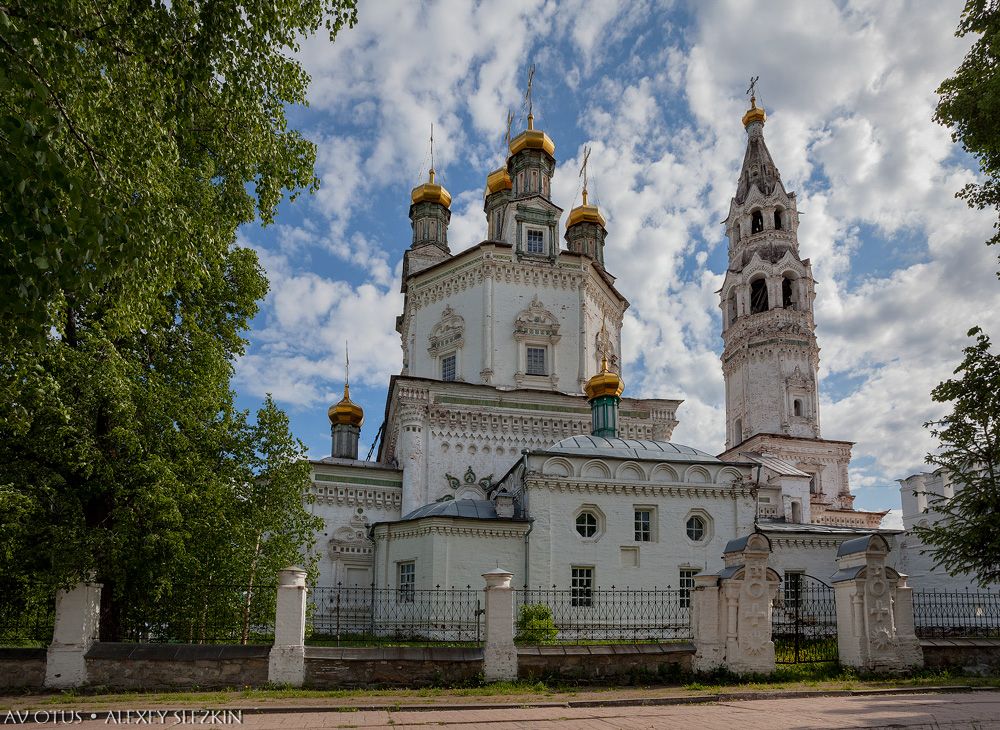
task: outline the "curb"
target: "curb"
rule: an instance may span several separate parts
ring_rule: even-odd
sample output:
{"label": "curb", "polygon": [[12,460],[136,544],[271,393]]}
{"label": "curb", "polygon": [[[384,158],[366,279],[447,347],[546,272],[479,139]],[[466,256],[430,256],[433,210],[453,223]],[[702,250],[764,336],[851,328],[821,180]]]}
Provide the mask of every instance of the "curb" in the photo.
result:
{"label": "curb", "polygon": [[[1000,691],[997,687],[974,687],[966,685],[949,685],[951,686],[883,688],[848,690],[810,690],[727,692],[667,697],[639,697],[626,699],[547,701],[516,703],[436,704],[326,705],[293,705],[246,707],[202,708],[182,708],[188,710],[238,711],[248,715],[342,713],[386,711],[391,712],[470,711],[545,708],[582,708],[683,705],[770,699],[799,699],[803,698],[967,693],[985,691]],[[126,709],[108,710],[79,710],[91,719],[105,720],[117,713],[123,713]],[[72,708],[61,708],[57,710],[21,710],[21,712],[73,712]],[[174,709],[158,708],[170,712]],[[5,724],[0,717],[0,725]]]}

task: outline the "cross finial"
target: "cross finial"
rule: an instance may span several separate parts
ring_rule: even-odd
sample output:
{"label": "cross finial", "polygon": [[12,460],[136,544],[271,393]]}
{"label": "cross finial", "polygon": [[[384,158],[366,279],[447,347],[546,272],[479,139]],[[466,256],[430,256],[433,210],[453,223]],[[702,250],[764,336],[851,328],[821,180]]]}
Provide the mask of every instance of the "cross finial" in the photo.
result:
{"label": "cross finial", "polygon": [[349,345],[347,341],[345,341],[345,379],[344,392],[345,398],[349,398]]}
{"label": "cross finial", "polygon": [[434,149],[433,126],[433,122],[431,122],[430,127],[430,161],[431,161],[429,173],[429,180],[432,184],[434,181],[435,170],[434,167]]}
{"label": "cross finial", "polygon": [[591,149],[589,146],[585,146],[583,160],[578,177],[583,177],[583,192],[582,190],[583,205],[588,205],[588,165]]}
{"label": "cross finial", "polygon": [[508,109],[506,122],[505,143],[506,147],[509,148],[511,140],[511,129],[514,117],[513,110]]}
{"label": "cross finial", "polygon": [[754,107],[755,105],[755,94],[756,86],[759,80],[759,76],[752,76],[750,81],[750,85],[745,93],[751,97],[751,106]]}
{"label": "cross finial", "polygon": [[527,85],[524,99],[527,107],[528,115],[528,128],[533,129],[533,110],[532,93],[533,79],[535,71],[535,66],[533,63],[528,70]]}

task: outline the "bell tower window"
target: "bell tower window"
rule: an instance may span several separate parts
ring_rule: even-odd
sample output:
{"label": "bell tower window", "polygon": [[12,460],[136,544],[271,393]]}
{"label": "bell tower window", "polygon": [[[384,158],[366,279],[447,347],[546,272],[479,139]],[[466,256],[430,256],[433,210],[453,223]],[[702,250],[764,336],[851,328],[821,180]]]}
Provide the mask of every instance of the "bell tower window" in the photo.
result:
{"label": "bell tower window", "polygon": [[782,306],[787,309],[795,309],[795,300],[792,280],[786,276],[782,280]]}
{"label": "bell tower window", "polygon": [[763,231],[763,216],[761,211],[753,211],[751,218],[751,234],[755,234]]}
{"label": "bell tower window", "polygon": [[783,226],[782,221],[782,212],[779,210],[775,210],[774,215],[774,228],[777,230],[782,230]]}
{"label": "bell tower window", "polygon": [[768,311],[769,307],[768,295],[766,282],[762,277],[751,282],[750,292],[751,304],[751,314],[754,314]]}
{"label": "bell tower window", "polygon": [[793,415],[796,417],[800,417],[803,415],[802,402],[800,399],[795,399],[793,403]]}

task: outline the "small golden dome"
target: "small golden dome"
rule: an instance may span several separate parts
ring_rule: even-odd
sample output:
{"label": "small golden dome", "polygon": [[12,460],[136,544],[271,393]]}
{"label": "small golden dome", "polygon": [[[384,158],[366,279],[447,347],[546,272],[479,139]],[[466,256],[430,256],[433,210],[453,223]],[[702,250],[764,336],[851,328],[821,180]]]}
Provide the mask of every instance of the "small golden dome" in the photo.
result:
{"label": "small golden dome", "polygon": [[344,396],[342,400],[328,409],[328,417],[332,425],[343,425],[354,426],[360,428],[364,420],[364,413],[362,408],[350,400],[349,393],[349,386],[345,382],[344,392]]}
{"label": "small golden dome", "polygon": [[513,155],[525,149],[541,149],[554,158],[555,144],[547,134],[540,130],[535,130],[533,126],[533,115],[528,115],[528,129],[523,132],[511,141],[509,146],[510,152]]}
{"label": "small golden dome", "polygon": [[589,401],[602,396],[609,396],[620,397],[624,388],[624,384],[620,377],[615,373],[610,371],[608,367],[607,358],[603,356],[602,361],[601,372],[592,377],[587,383],[584,389]]}
{"label": "small golden dome", "polygon": [[763,123],[766,119],[766,114],[763,107],[758,108],[755,103],[755,97],[751,96],[751,108],[742,116],[742,122],[745,127],[751,123],[757,121]]}
{"label": "small golden dome", "polygon": [[486,191],[486,196],[499,191],[512,189],[512,181],[506,167],[502,167],[489,174],[487,178]]}
{"label": "small golden dome", "polygon": [[583,192],[583,204],[571,210],[567,222],[567,229],[579,223],[595,223],[606,229],[606,222],[603,216],[600,212],[597,206],[588,205],[588,198],[586,188]]}
{"label": "small golden dome", "polygon": [[429,181],[414,188],[411,194],[411,199],[413,204],[424,202],[429,202],[439,204],[450,209],[451,197],[449,192],[442,186],[434,182],[435,171],[432,167],[429,172]]}

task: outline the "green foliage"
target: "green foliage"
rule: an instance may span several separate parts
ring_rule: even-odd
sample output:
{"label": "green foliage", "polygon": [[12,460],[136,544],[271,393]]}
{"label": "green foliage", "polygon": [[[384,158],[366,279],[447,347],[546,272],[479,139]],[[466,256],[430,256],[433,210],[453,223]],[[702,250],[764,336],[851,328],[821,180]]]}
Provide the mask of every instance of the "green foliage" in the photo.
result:
{"label": "green foliage", "polygon": [[541,645],[555,643],[558,632],[554,622],[553,615],[550,607],[544,604],[524,604],[520,608],[516,624],[518,629],[514,640],[519,643]]}
{"label": "green foliage", "polygon": [[[968,0],[955,33],[961,38],[971,33],[979,36],[953,76],[945,80],[937,89],[940,99],[934,117],[936,121],[952,129],[952,136],[970,154],[977,159],[986,178],[982,183],[969,183],[957,194],[972,207],[982,209],[989,207],[1000,209],[1000,12],[996,3],[989,0]],[[1000,241],[1000,218],[995,225],[997,232],[988,243],[994,244]]]}
{"label": "green foliage", "polygon": [[[254,251],[236,246],[236,227],[257,217],[268,223],[282,197],[314,188],[314,146],[286,124],[286,106],[304,103],[308,78],[294,57],[301,38],[324,26],[332,36],[355,19],[354,0],[270,0],[265,3],[197,0],[5,0],[0,3],[0,446],[0,604],[14,606],[90,575],[105,583],[102,629],[114,635],[135,615],[152,615],[191,598],[194,584],[272,584],[276,568],[305,560],[315,522],[302,505],[309,481],[303,446],[288,433],[288,420],[268,398],[254,420],[234,407],[230,382],[234,361],[245,352],[243,335],[268,287]],[[240,593],[247,636],[255,592]]]}
{"label": "green foliage", "polygon": [[990,338],[977,327],[967,333],[976,342],[964,349],[965,357],[954,373],[961,376],[941,383],[932,391],[933,401],[952,404],[952,412],[942,420],[925,424],[940,442],[940,450],[926,458],[928,462],[944,469],[955,487],[953,498],[932,497],[928,505],[942,516],[926,527],[917,527],[915,531],[919,538],[934,548],[934,562],[952,574],[971,573],[983,584],[1000,581],[1000,521],[997,517],[1000,513],[1000,357],[992,353]]}

